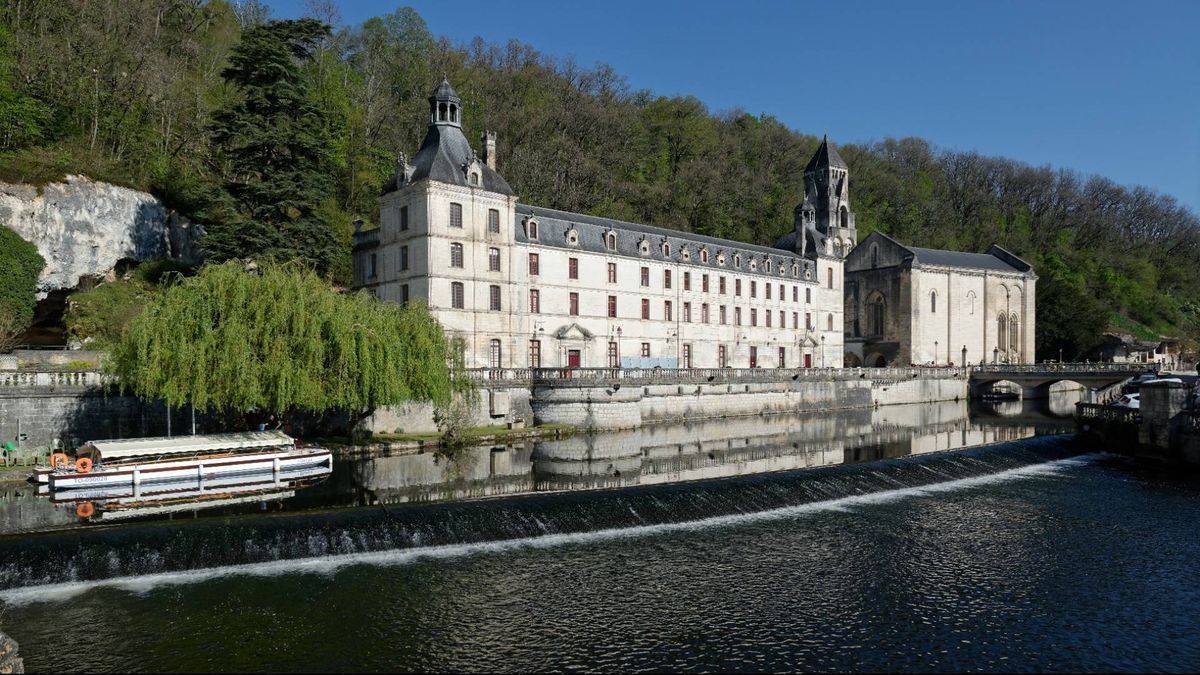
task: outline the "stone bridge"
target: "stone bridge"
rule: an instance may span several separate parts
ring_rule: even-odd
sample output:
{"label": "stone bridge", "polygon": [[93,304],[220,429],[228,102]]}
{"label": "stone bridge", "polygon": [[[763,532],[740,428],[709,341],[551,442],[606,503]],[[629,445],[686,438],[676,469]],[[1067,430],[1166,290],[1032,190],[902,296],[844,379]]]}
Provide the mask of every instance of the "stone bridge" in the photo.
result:
{"label": "stone bridge", "polygon": [[1043,364],[987,364],[972,368],[970,374],[970,390],[972,398],[996,390],[998,384],[1007,383],[1020,387],[1022,398],[1048,398],[1051,387],[1060,383],[1075,383],[1087,390],[1089,402],[1100,402],[1112,398],[1119,390],[1119,386],[1132,378],[1147,372],[1156,372],[1155,364],[1069,363],[1047,363]]}

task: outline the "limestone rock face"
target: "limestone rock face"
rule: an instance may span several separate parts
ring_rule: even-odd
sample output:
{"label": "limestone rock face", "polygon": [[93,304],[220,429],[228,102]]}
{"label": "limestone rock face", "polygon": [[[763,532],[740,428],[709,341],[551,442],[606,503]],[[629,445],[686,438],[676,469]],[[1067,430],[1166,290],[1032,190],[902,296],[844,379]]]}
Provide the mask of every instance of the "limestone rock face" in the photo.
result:
{"label": "limestone rock face", "polygon": [[200,260],[198,242],[203,230],[172,211],[151,194],[88,179],[84,176],[70,175],[63,182],[46,184],[39,195],[37,188],[27,185],[0,183],[0,222],[35,244],[46,263],[38,284],[39,297],[44,298],[49,292],[75,288],[82,278],[107,276],[121,260],[145,260],[170,258],[190,265]]}

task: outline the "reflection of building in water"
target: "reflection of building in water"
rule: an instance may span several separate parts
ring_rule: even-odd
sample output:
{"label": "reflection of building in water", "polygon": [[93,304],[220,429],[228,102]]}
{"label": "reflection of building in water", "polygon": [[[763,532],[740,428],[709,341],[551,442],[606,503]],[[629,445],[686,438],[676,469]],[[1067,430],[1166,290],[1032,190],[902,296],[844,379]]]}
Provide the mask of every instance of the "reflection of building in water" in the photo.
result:
{"label": "reflection of building in water", "polygon": [[526,448],[505,448],[475,447],[461,449],[452,457],[431,453],[382,457],[338,464],[338,474],[349,477],[357,494],[356,502],[366,504],[386,503],[431,502],[521,493],[533,490],[531,450]]}

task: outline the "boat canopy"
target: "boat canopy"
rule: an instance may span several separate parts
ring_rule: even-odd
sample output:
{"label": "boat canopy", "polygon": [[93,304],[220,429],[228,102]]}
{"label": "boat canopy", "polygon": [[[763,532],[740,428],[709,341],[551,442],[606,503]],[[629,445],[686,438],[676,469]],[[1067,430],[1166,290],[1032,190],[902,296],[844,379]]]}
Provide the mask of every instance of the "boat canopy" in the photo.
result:
{"label": "boat canopy", "polygon": [[80,447],[78,454],[82,456],[98,457],[105,460],[111,460],[141,456],[153,456],[169,454],[185,454],[223,452],[263,448],[294,447],[294,439],[281,431],[274,430],[205,435],[145,438],[126,440],[105,440],[89,441]]}

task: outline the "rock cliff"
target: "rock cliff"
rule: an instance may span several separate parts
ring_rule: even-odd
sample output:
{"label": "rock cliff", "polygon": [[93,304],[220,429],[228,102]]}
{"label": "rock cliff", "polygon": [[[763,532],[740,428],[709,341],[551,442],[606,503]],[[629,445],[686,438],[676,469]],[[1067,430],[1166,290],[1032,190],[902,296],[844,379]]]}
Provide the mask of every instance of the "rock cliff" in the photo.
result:
{"label": "rock cliff", "polygon": [[42,299],[50,292],[75,288],[82,278],[107,276],[121,260],[145,260],[169,258],[190,264],[199,261],[198,241],[203,230],[172,211],[151,194],[88,179],[82,176],[70,175],[62,182],[46,184],[41,190],[29,185],[0,183],[0,221],[37,246],[46,263],[37,288]]}

